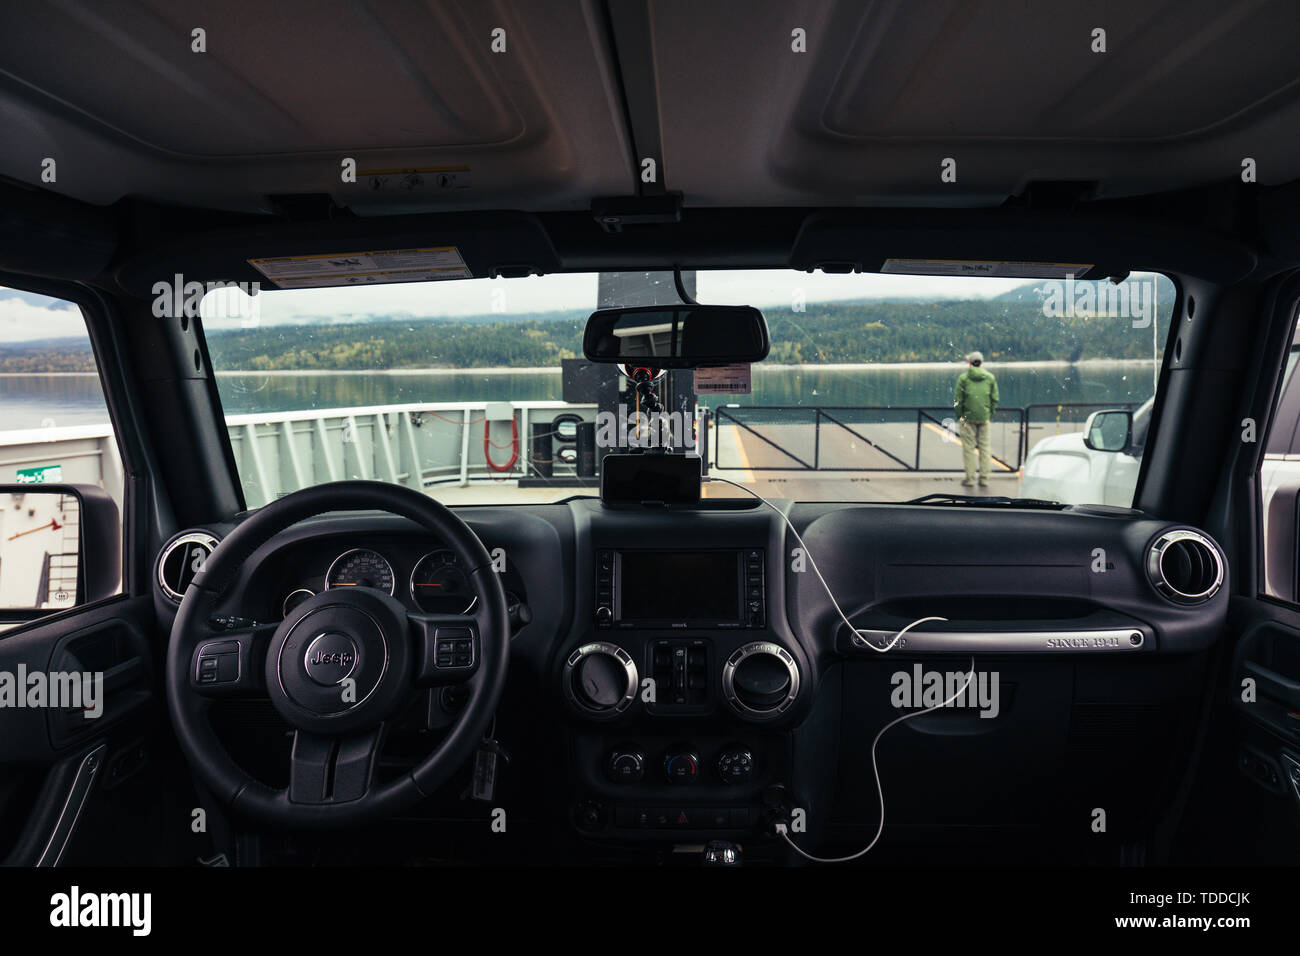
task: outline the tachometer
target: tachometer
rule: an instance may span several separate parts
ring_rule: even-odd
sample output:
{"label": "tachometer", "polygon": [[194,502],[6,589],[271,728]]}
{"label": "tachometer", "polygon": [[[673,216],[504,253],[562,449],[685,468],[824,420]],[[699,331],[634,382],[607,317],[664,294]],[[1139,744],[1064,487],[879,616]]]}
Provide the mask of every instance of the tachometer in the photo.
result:
{"label": "tachometer", "polygon": [[391,595],[394,593],[394,572],[388,561],[377,552],[369,549],[355,549],[342,554],[333,561],[326,575],[326,588],[345,587],[368,587],[384,591]]}
{"label": "tachometer", "polygon": [[411,580],[411,596],[416,605],[422,610],[428,613],[460,614],[470,612],[477,600],[467,574],[454,552],[447,550],[437,550],[423,556],[413,570]]}

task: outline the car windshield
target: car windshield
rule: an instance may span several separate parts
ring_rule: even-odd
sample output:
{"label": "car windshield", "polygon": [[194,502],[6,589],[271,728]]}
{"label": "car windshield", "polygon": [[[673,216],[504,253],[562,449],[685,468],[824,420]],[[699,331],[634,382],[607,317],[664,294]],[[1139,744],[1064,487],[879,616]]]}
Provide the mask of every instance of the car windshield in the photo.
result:
{"label": "car windshield", "polygon": [[[1131,504],[1141,447],[1101,451],[1083,441],[1088,415],[1102,409],[1136,410],[1153,395],[1176,290],[1165,276],[1135,273],[1119,282],[953,275],[835,274],[753,270],[683,272],[682,290],[702,303],[754,305],[764,312],[772,341],[769,357],[759,365],[706,372],[668,371],[656,384],[672,428],[662,432],[674,450],[700,455],[706,474],[729,479],[766,496],[807,500],[902,501],[934,493],[1044,498],[1073,503]],[[209,291],[201,306],[202,323],[245,496],[251,508],[307,485],[348,477],[402,482],[453,503],[518,503],[597,494],[603,456],[648,443],[636,420],[636,392],[615,366],[589,364],[581,355],[586,317],[596,308],[680,302],[673,273],[618,272],[320,288]],[[726,484],[711,483],[705,495],[741,494]]]}

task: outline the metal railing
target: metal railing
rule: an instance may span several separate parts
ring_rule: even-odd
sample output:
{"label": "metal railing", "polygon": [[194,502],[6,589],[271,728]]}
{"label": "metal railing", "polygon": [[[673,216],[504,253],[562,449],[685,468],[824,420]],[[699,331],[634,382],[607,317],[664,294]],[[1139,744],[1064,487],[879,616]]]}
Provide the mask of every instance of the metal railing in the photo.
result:
{"label": "metal railing", "polygon": [[527,454],[531,425],[549,423],[557,414],[578,415],[587,421],[595,418],[596,405],[546,401],[502,403],[481,401],[432,403],[227,416],[227,426],[247,504],[252,508],[303,487],[344,478],[379,479],[422,490],[440,484],[516,480],[534,473]]}
{"label": "metal railing", "polygon": [[[753,471],[817,471],[821,472],[890,471],[960,472],[961,461],[953,456],[953,446],[961,444],[952,407],[938,406],[887,406],[725,405],[706,411],[709,459],[713,468]],[[1137,402],[1062,402],[998,407],[992,423],[991,449],[994,469],[1005,472],[1018,472],[1033,445],[1049,428],[1054,433],[1080,432],[1089,413],[1104,408],[1136,408]],[[736,441],[727,442],[721,430],[732,427],[745,437],[746,448]],[[826,436],[838,436],[840,445],[828,454]]]}
{"label": "metal railing", "polygon": [[[961,444],[951,406],[748,406],[730,405],[710,409],[712,466],[721,470],[850,472],[867,471],[962,471],[960,458],[953,460],[953,448]],[[1017,407],[999,407],[990,441],[995,468],[1004,471],[1019,471],[1023,458],[1024,409]],[[721,430],[730,427],[738,429],[749,443],[742,460],[729,460],[723,456],[730,453],[740,459],[740,443],[726,440]],[[833,435],[839,442],[827,441]]]}
{"label": "metal railing", "polygon": [[[555,401],[487,402],[482,401],[414,404],[230,415],[226,424],[248,507],[257,507],[289,492],[323,482],[347,478],[382,479],[422,490],[443,483],[466,485],[476,482],[515,480],[534,473],[527,451],[531,425],[548,423],[559,413],[594,421],[596,405]],[[122,505],[123,468],[110,424],[0,432],[0,483],[21,483],[24,472],[47,470],[45,481],[99,484]],[[552,472],[570,467],[564,463],[553,463]]]}
{"label": "metal railing", "polygon": [[[481,401],[433,403],[228,415],[227,427],[248,505],[253,508],[300,488],[343,478],[375,478],[423,490],[437,485],[516,480],[541,474],[529,459],[530,426],[547,424],[560,415],[595,421],[597,405],[547,401],[502,403]],[[960,472],[952,408],[940,406],[725,406],[702,410],[705,426],[700,437],[707,466],[725,470],[849,472],[855,471]],[[0,433],[0,483],[17,483],[26,471],[58,467],[51,480],[102,485],[121,505],[123,473],[111,426],[104,424]],[[1005,472],[1019,471],[1038,431],[1080,431],[1088,413],[1102,408],[1134,408],[1135,402],[1043,403],[997,409],[992,442],[995,469]],[[725,428],[744,435],[745,445],[726,438]],[[557,460],[547,463],[563,472],[573,467]]]}

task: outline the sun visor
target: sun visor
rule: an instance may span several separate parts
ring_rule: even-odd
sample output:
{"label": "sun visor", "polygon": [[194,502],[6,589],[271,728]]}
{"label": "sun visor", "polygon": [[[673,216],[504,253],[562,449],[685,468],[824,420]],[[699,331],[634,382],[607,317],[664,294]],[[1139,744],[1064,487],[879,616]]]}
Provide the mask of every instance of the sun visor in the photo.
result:
{"label": "sun visor", "polygon": [[178,274],[187,283],[256,283],[263,289],[321,287],[549,273],[559,271],[560,261],[543,226],[535,217],[518,213],[471,213],[436,216],[386,217],[378,220],[340,220],[328,223],[277,224],[216,232],[163,245],[134,256],[115,271],[116,282],[131,296],[148,296],[157,281],[173,282]]}
{"label": "sun visor", "polygon": [[110,261],[117,244],[116,232],[110,216],[104,209],[44,192],[0,185],[0,271],[71,280],[89,280],[100,274]]}
{"label": "sun visor", "polygon": [[1081,279],[1101,278],[1140,270],[1192,275],[1220,281],[1234,281],[1252,270],[1257,259],[1252,251],[1240,243],[1212,234],[1141,223],[1124,223],[1094,215],[1031,213],[1019,210],[990,210],[986,212],[935,210],[885,210],[869,212],[811,214],[804,222],[791,250],[791,266],[801,270],[821,269],[830,272],[901,272],[938,275],[993,275],[1030,278],[1069,274]]}

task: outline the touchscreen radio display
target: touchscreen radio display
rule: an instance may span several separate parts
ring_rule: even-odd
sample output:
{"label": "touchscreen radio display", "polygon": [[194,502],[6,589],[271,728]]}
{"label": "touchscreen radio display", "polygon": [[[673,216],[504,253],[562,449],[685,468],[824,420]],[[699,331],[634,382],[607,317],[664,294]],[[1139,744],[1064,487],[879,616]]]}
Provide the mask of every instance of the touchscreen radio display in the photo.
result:
{"label": "touchscreen radio display", "polygon": [[741,603],[740,553],[733,551],[620,551],[619,556],[618,618],[624,622],[647,621],[680,622],[737,622],[742,618]]}

